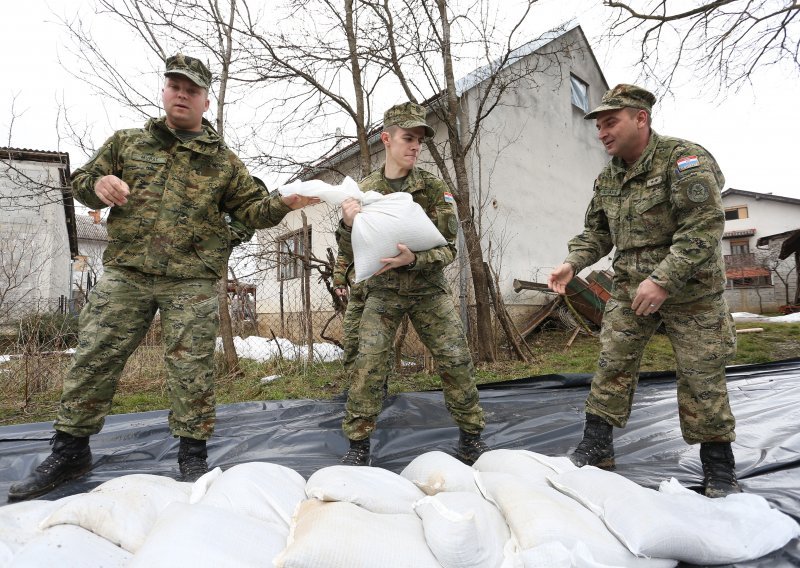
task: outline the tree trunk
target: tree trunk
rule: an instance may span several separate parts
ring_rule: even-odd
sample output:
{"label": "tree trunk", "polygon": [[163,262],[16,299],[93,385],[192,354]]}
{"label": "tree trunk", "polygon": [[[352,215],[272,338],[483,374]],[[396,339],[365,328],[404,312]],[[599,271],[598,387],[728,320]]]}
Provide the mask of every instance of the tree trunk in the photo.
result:
{"label": "tree trunk", "polygon": [[238,363],[238,358],[233,341],[233,332],[227,292],[227,278],[221,278],[218,282],[218,292],[220,327],[220,335],[222,339],[225,359],[228,372],[234,374],[239,372]]}

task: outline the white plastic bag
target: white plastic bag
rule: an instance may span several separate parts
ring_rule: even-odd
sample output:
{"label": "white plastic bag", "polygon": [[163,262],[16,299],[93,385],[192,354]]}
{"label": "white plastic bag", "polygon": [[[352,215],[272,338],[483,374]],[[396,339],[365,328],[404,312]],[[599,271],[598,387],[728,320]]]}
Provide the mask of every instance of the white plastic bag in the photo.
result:
{"label": "white plastic bag", "polygon": [[364,204],[360,213],[354,219],[351,237],[355,268],[355,283],[362,282],[374,275],[383,265],[380,259],[393,257],[399,254],[398,244],[403,244],[416,253],[447,244],[445,239],[419,204],[414,202],[410,193],[398,192],[389,194],[369,203]]}

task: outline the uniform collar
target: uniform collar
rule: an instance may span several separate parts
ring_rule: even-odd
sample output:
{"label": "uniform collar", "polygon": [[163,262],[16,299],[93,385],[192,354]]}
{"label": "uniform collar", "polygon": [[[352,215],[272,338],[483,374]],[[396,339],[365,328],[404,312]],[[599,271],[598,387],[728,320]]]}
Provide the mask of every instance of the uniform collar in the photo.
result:
{"label": "uniform collar", "polygon": [[220,148],[225,146],[223,141],[216,132],[210,122],[203,118],[202,120],[203,134],[185,142],[181,141],[172,129],[167,126],[166,121],[166,117],[161,117],[157,119],[151,119],[147,122],[145,127],[149,132],[163,143],[170,146],[176,142],[193,151],[201,154],[212,155],[216,153]]}
{"label": "uniform collar", "polygon": [[[425,184],[421,174],[421,170],[417,167],[413,167],[408,174],[403,185],[403,190],[412,193],[420,190],[424,188]],[[392,191],[385,174],[385,164],[380,167],[381,178],[390,189]]]}
{"label": "uniform collar", "polygon": [[656,148],[661,137],[651,128],[650,138],[647,145],[638,160],[629,169],[621,158],[617,157],[612,158],[611,165],[611,169],[614,176],[623,175],[626,181],[651,170]]}

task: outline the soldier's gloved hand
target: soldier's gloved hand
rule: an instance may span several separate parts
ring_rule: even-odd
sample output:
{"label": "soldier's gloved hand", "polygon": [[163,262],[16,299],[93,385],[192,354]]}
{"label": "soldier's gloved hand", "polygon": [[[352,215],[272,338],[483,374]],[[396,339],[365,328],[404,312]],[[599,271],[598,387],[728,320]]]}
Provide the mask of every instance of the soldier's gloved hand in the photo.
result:
{"label": "soldier's gloved hand", "polygon": [[129,187],[126,182],[113,175],[107,175],[100,178],[95,185],[95,193],[102,202],[108,206],[123,205],[127,203],[127,197],[130,193]]}
{"label": "soldier's gloved hand", "polygon": [[631,307],[635,312],[637,316],[646,315],[650,315],[656,312],[667,298],[669,294],[665,289],[649,278],[641,282],[637,289],[637,293],[633,300]]}
{"label": "soldier's gloved hand", "polygon": [[416,254],[403,244],[398,244],[397,247],[400,253],[394,257],[380,259],[380,262],[384,263],[383,267],[375,273],[376,276],[395,268],[411,265],[416,263]]}

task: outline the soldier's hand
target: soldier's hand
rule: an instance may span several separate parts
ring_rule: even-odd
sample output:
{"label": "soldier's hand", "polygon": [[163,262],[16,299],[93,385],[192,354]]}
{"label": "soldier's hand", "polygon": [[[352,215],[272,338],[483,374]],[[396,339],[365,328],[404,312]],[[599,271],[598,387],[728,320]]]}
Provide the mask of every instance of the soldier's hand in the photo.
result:
{"label": "soldier's hand", "polygon": [[289,207],[294,210],[302,208],[310,205],[314,205],[320,202],[319,198],[315,197],[302,196],[295,194],[290,194],[292,195],[282,196],[282,202]]}
{"label": "soldier's hand", "polygon": [[562,263],[553,270],[549,276],[548,281],[548,287],[552,290],[560,294],[566,294],[566,287],[574,276],[574,270],[572,265],[568,263]]}
{"label": "soldier's hand", "polygon": [[361,205],[359,201],[353,198],[349,198],[342,202],[342,219],[344,224],[348,227],[352,227],[355,216],[361,212]]}
{"label": "soldier's hand", "polygon": [[345,286],[339,286],[334,289],[335,292],[338,297],[344,299],[348,299],[349,293],[348,288]]}
{"label": "soldier's hand", "polygon": [[397,247],[400,253],[394,257],[380,259],[380,262],[384,263],[383,267],[374,274],[379,275],[389,270],[409,265],[416,261],[416,254],[403,244],[398,244]]}
{"label": "soldier's hand", "polygon": [[95,185],[95,193],[103,203],[109,206],[119,205],[123,205],[127,203],[127,197],[130,193],[129,187],[126,182],[113,175],[107,175],[100,178]]}
{"label": "soldier's hand", "polygon": [[637,316],[650,315],[656,312],[667,298],[669,294],[665,289],[649,278],[641,282],[637,289],[637,293],[633,300],[631,307]]}

